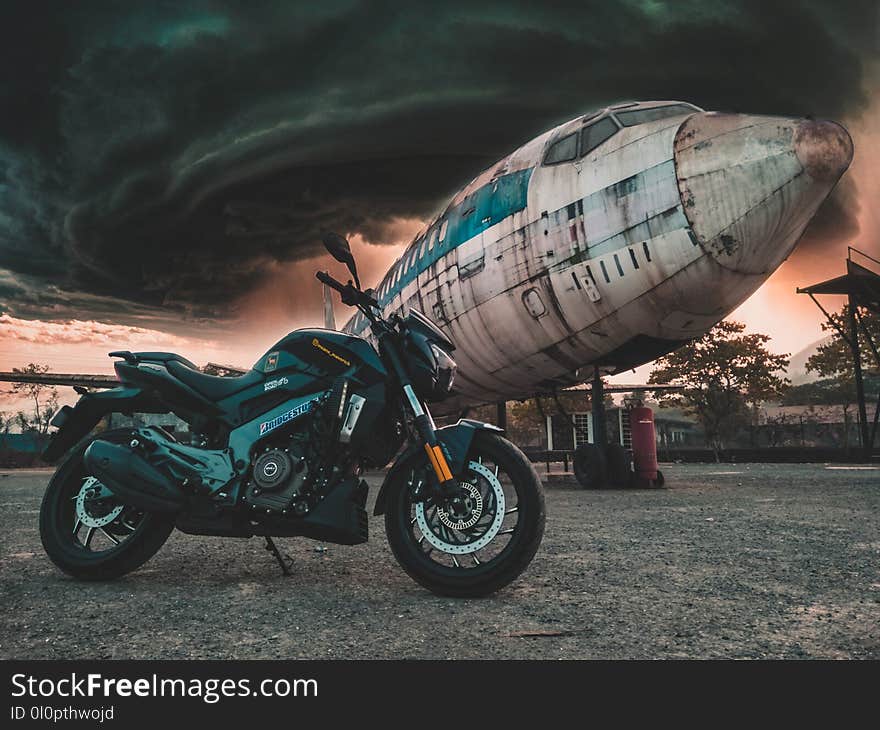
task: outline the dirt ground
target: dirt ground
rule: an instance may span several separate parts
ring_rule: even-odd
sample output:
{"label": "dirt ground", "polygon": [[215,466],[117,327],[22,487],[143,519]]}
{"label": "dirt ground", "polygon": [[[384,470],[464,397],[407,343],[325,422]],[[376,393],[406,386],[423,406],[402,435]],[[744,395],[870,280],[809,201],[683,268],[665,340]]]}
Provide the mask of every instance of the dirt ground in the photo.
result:
{"label": "dirt ground", "polygon": [[322,546],[303,538],[277,541],[295,559],[294,576],[284,579],[260,541],[193,537],[175,532],[160,553],[136,573],[110,584],[84,584],[63,576],[44,555],[37,532],[38,507],[49,471],[0,472],[0,658],[724,658],[880,658],[880,469],[807,465],[666,465],[667,489],[655,491],[582,491],[567,485],[547,487],[547,534],[532,566],[517,582],[492,597],[479,600],[439,599],[416,585],[398,568],[387,546],[381,518],[371,518],[371,543],[358,547]]}

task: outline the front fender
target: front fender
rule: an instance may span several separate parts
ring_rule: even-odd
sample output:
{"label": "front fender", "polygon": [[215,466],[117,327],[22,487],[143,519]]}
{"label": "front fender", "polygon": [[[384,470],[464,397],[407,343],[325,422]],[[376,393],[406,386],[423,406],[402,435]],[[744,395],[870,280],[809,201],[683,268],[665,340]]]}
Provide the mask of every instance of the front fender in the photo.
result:
{"label": "front fender", "polygon": [[128,415],[134,413],[166,412],[164,408],[154,400],[152,396],[137,387],[126,386],[104,391],[85,393],[73,408],[66,406],[62,407],[51,421],[51,425],[59,428],[52,436],[42,456],[45,461],[52,462],[56,461],[91,431],[101,418],[110,413],[116,412]]}
{"label": "front fender", "polygon": [[[474,436],[477,431],[490,431],[496,433],[504,433],[503,429],[491,424],[469,419],[461,419],[455,424],[437,429],[436,436],[443,448],[448,462],[454,475],[461,473]],[[389,488],[395,484],[400,484],[399,475],[411,464],[413,459],[424,459],[424,452],[420,444],[413,444],[397,458],[387,474],[378,494],[373,515],[384,515]]]}

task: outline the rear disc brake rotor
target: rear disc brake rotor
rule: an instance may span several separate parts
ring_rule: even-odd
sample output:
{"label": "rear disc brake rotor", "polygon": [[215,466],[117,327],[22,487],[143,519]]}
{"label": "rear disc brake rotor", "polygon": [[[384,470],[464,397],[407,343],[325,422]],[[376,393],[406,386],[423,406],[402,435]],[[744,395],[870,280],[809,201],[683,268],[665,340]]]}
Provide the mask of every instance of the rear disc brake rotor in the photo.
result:
{"label": "rear disc brake rotor", "polygon": [[108,501],[109,491],[95,477],[86,477],[76,499],[76,509],[77,519],[84,525],[91,528],[97,528],[104,527],[116,520],[124,509],[124,505],[119,504],[113,505]]}

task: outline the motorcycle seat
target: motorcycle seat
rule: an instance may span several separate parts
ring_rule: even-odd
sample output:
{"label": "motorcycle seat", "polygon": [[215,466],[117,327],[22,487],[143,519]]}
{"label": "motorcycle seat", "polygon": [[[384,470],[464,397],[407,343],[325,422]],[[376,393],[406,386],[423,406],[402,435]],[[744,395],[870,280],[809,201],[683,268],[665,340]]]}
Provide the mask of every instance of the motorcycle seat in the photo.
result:
{"label": "motorcycle seat", "polygon": [[169,372],[186,385],[209,400],[214,401],[222,400],[238,392],[261,382],[264,378],[263,374],[255,370],[251,370],[242,376],[232,377],[224,377],[208,375],[188,366],[181,360],[168,359],[165,364]]}
{"label": "motorcycle seat", "polygon": [[137,352],[133,353],[129,351],[116,351],[109,353],[109,357],[119,357],[131,363],[150,362],[166,363],[170,361],[177,361],[193,369],[197,369],[196,365],[187,359],[175,353],[165,352]]}

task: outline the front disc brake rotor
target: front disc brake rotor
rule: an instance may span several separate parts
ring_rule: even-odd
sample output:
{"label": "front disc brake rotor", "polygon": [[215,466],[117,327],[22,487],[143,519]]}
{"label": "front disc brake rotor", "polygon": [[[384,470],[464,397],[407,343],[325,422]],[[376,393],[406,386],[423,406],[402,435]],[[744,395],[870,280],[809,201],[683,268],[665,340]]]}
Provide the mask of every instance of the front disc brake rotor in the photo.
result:
{"label": "front disc brake rotor", "polygon": [[108,503],[108,498],[113,494],[94,477],[86,477],[76,499],[76,509],[77,519],[84,525],[91,528],[101,528],[116,520],[124,509],[124,505],[118,504],[114,506]]}
{"label": "front disc brake rotor", "polygon": [[483,497],[478,488],[468,482],[462,481],[461,486],[465,493],[462,500],[464,505],[459,509],[437,507],[436,516],[444,527],[460,532],[466,541],[462,543],[453,543],[441,538],[427,522],[424,502],[420,502],[415,505],[416,521],[423,536],[430,545],[442,552],[452,554],[469,554],[477,551],[489,544],[499,532],[505,516],[505,499],[502,485],[496,474],[480,462],[471,461],[468,466],[470,472],[486,480],[490,486],[495,499],[495,511],[492,522],[484,532],[472,540],[467,531],[473,527],[484,514],[487,500]]}

